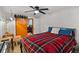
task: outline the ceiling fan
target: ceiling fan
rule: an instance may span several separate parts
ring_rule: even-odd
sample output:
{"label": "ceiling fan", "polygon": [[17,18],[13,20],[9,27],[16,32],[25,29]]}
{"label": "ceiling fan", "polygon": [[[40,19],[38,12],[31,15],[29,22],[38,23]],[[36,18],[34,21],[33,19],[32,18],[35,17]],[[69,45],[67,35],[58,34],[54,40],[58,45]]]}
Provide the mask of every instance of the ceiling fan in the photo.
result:
{"label": "ceiling fan", "polygon": [[42,11],[48,10],[48,8],[41,8],[38,6],[32,7],[34,6],[28,6],[34,10],[25,11],[25,13],[30,12],[34,12],[34,16],[35,15],[38,13],[46,14],[46,13]]}

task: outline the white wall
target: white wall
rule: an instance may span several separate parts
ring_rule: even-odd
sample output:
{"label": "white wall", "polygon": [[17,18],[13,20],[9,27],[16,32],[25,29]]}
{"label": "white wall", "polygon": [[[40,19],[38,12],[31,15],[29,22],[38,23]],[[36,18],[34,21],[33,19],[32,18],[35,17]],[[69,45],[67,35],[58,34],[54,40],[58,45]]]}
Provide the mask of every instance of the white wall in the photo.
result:
{"label": "white wall", "polygon": [[1,21],[0,22],[0,35],[1,37],[4,33],[4,26],[5,22]]}
{"label": "white wall", "polygon": [[5,16],[4,12],[0,9],[0,36],[2,36],[5,32],[5,27],[4,29],[5,25]]}
{"label": "white wall", "polygon": [[7,23],[7,32],[14,33],[12,34],[16,35],[16,31],[15,20],[14,20],[12,21],[11,21]]}
{"label": "white wall", "polygon": [[34,16],[33,20],[34,18],[34,34],[42,32],[41,31],[41,22],[40,18],[35,18]]}
{"label": "white wall", "polygon": [[79,44],[79,7],[65,7],[65,8],[56,12],[51,13],[53,14],[48,14],[43,16],[40,18],[41,22],[41,32],[47,31],[49,25],[50,26],[63,27],[76,28],[77,32],[76,33],[76,39]]}

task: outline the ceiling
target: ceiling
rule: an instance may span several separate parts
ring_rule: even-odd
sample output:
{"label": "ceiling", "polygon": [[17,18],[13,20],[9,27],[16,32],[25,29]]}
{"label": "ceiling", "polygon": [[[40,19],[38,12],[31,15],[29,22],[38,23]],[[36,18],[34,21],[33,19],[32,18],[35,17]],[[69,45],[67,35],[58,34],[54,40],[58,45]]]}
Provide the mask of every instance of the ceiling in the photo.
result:
{"label": "ceiling", "polygon": [[[6,15],[8,17],[12,14],[10,13],[17,14],[19,14],[27,16],[34,16],[34,12],[29,12],[25,13],[24,11],[32,10],[33,9],[28,6],[0,6],[0,10],[2,10]],[[61,9],[66,7],[63,6],[40,6],[40,8],[48,8],[50,10],[44,12],[48,14],[54,12],[57,10],[61,10]],[[39,15],[43,15],[45,14],[41,14]],[[12,11],[13,12],[11,12],[11,11]]]}

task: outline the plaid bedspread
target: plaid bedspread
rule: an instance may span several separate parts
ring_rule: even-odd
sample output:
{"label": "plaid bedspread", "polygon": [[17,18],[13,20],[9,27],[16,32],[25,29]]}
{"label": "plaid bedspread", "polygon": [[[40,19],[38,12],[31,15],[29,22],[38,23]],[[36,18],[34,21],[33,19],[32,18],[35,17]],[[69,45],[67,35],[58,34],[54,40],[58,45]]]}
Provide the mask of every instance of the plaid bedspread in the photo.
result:
{"label": "plaid bedspread", "polygon": [[27,37],[23,38],[21,41],[24,46],[25,49],[27,53],[67,53],[71,51],[76,44],[75,38],[74,40],[71,36],[63,35],[54,34],[54,33],[45,32],[43,33],[37,34]]}

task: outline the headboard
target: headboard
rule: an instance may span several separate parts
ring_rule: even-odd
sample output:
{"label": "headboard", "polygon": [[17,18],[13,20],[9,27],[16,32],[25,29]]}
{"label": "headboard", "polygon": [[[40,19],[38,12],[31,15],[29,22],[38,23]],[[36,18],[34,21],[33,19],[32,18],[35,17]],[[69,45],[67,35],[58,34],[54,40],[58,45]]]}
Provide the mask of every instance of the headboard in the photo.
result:
{"label": "headboard", "polygon": [[75,31],[76,29],[75,28],[71,28],[61,27],[48,27],[48,32],[50,32],[54,30],[55,28],[59,29],[58,34],[62,34],[74,36],[75,38]]}

